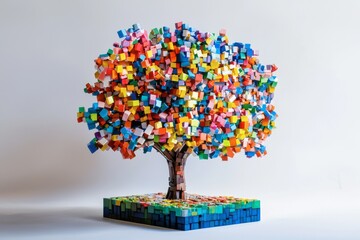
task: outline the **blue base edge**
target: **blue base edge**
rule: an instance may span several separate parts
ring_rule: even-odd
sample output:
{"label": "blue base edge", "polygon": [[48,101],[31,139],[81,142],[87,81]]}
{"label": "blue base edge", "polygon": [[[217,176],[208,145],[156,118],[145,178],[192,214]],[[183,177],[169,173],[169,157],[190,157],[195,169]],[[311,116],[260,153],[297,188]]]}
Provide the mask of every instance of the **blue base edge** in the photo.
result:
{"label": "blue base edge", "polygon": [[[120,206],[113,204],[107,206],[104,204],[103,217],[107,218],[120,220],[156,226],[186,231],[192,230],[237,224],[255,222],[260,221],[260,208],[252,208],[252,207],[236,209],[224,208],[223,213],[203,214],[195,216],[188,216],[184,217],[176,215],[175,211],[169,211],[166,215],[160,210],[156,210],[150,214],[147,208],[138,204],[134,204],[130,209],[126,208],[125,203],[121,203]],[[104,199],[104,203],[109,201],[109,199]]]}

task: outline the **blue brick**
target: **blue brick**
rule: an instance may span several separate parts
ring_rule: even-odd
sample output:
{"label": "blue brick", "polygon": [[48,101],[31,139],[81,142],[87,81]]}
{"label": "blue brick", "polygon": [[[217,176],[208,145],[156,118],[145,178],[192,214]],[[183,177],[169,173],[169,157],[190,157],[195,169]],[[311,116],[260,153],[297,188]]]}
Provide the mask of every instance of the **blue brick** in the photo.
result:
{"label": "blue brick", "polygon": [[157,214],[153,214],[152,217],[153,220],[158,221],[159,219],[159,215]]}
{"label": "blue brick", "polygon": [[199,229],[199,223],[192,223],[191,226],[191,230]]}
{"label": "blue brick", "polygon": [[181,224],[189,224],[190,222],[189,223],[189,218],[187,217],[177,217],[177,222]]}
{"label": "blue brick", "polygon": [[202,222],[203,228],[207,228],[211,226],[210,225],[209,221],[204,221],[206,222]]}
{"label": "blue brick", "polygon": [[124,29],[122,30],[120,30],[116,33],[118,33],[119,38],[122,38],[126,36],[127,34],[126,35],[126,30]]}
{"label": "blue brick", "polygon": [[177,224],[177,229],[182,230],[186,230],[184,231],[189,230],[190,230],[190,224],[179,224],[181,223]]}
{"label": "blue brick", "polygon": [[199,216],[193,216],[192,218],[192,222],[195,223],[199,222]]}
{"label": "blue brick", "polygon": [[115,206],[117,205],[113,206],[114,212],[116,215],[120,215],[120,206]]}
{"label": "blue brick", "polygon": [[140,212],[136,212],[138,213],[134,213],[134,217],[139,218],[144,218],[144,214]]}
{"label": "blue brick", "polygon": [[247,215],[247,209],[242,209],[241,215],[242,217],[246,217]]}
{"label": "blue brick", "polygon": [[107,217],[110,216],[110,210],[108,208],[104,207],[103,212],[103,217]]}
{"label": "blue brick", "polygon": [[162,226],[163,227],[165,225],[163,221],[157,221],[154,223],[158,226]]}
{"label": "blue brick", "polygon": [[225,216],[229,216],[230,212],[230,208],[226,208],[228,207],[224,208],[224,213],[227,215]]}
{"label": "blue brick", "polygon": [[252,208],[251,210],[251,214],[252,216],[256,216],[258,213],[257,209]]}
{"label": "blue brick", "polygon": [[[120,206],[115,206],[115,200],[109,199],[109,201],[104,203],[103,213],[104,217],[124,220],[138,223],[149,224],[164,227],[182,230],[189,230],[219,226],[251,222],[260,221],[260,208],[253,208],[246,205],[244,208],[236,209],[230,207],[220,210],[215,214],[205,213],[208,211],[202,211],[196,216],[181,217],[177,216],[177,212],[172,210],[165,213],[159,209],[155,210],[152,206],[145,207],[138,203],[127,203],[122,202]],[[156,213],[151,213],[152,211]]]}
{"label": "blue brick", "polygon": [[172,223],[176,223],[176,216],[172,217],[174,216],[170,216],[170,222]]}

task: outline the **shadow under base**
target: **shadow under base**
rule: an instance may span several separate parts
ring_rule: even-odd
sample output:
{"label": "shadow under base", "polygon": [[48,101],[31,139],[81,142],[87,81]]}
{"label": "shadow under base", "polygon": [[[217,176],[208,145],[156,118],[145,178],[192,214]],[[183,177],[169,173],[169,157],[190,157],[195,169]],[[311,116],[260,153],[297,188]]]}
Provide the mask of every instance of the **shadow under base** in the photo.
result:
{"label": "shadow under base", "polygon": [[210,197],[193,194],[186,194],[186,200],[169,200],[165,199],[165,194],[161,193],[153,194],[137,195],[121,197],[104,198],[104,208],[103,217],[108,218],[115,219],[175,229],[182,230],[192,230],[220,226],[260,221],[260,201],[255,199],[248,199],[229,197]]}

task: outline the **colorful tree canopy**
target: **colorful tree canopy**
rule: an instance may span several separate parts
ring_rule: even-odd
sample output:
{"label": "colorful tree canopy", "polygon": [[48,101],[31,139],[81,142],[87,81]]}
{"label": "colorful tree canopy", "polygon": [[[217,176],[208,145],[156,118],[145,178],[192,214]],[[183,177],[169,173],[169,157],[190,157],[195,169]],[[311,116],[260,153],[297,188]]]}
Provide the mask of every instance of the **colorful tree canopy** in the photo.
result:
{"label": "colorful tree canopy", "polygon": [[230,44],[224,29],[218,35],[200,31],[180,22],[175,24],[176,29],[172,33],[168,27],[155,28],[148,34],[136,24],[126,30],[121,30],[117,33],[122,40],[95,60],[95,77],[97,81],[93,84],[86,84],[85,92],[96,96],[97,100],[87,111],[82,106],[77,114],[78,122],[86,122],[89,129],[96,129],[95,136],[88,145],[90,151],[94,152],[98,149],[120,151],[124,158],[134,158],[136,149],[143,148],[145,153],[152,150],[153,144],[160,144],[164,151],[176,152],[186,145],[188,150],[198,155],[200,159],[221,157],[224,161],[243,149],[247,157],[260,156],[267,154],[263,142],[271,133],[275,125],[274,121],[277,115],[271,102],[278,79],[272,74],[278,68],[274,65],[261,65],[257,57],[257,52],[252,49],[250,45],[237,42]]}

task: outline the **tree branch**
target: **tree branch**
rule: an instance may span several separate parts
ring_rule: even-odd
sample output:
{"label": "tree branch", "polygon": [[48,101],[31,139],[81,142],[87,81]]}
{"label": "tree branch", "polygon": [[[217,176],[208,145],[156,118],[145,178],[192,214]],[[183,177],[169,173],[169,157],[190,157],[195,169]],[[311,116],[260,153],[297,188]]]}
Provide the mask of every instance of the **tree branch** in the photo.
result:
{"label": "tree branch", "polygon": [[173,152],[171,152],[165,149],[163,152],[162,149],[161,144],[157,143],[154,143],[154,148],[161,154],[169,161],[173,161],[176,157],[175,153]]}

